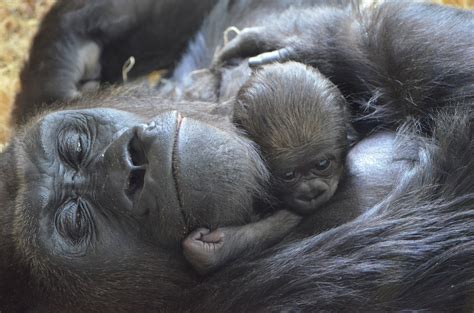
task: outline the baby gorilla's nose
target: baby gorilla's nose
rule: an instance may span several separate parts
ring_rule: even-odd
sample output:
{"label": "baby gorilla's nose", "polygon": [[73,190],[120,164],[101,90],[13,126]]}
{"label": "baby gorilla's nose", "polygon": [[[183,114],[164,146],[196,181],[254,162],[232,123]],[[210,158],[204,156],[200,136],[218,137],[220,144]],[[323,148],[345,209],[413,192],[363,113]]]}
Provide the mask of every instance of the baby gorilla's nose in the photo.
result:
{"label": "baby gorilla's nose", "polygon": [[322,194],[324,193],[324,190],[319,188],[315,188],[313,189],[307,190],[297,195],[297,200],[305,202],[310,202],[316,199]]}

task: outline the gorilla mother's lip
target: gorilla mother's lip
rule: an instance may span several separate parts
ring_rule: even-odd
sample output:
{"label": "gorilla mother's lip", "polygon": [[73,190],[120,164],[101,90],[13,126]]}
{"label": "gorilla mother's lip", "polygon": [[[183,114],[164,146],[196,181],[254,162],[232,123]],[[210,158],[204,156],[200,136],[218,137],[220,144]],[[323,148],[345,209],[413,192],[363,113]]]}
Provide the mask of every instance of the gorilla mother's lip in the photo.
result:
{"label": "gorilla mother's lip", "polygon": [[181,231],[170,233],[166,225],[179,225],[177,229],[183,229],[188,227],[187,223],[188,219],[183,211],[183,206],[184,200],[182,200],[184,191],[182,184],[186,184],[187,176],[181,176],[181,170],[180,151],[178,146],[182,144],[183,134],[182,125],[186,124],[180,114],[175,110],[161,113],[145,124],[138,126],[138,138],[142,144],[148,161],[147,171],[145,175],[142,195],[136,207],[141,210],[149,209],[148,222],[148,226],[156,238],[160,238],[164,243],[179,240],[184,236]]}
{"label": "gorilla mother's lip", "polygon": [[180,209],[183,216],[185,219],[185,215],[182,208],[183,208],[182,202],[179,185],[178,178],[178,145],[181,125],[184,118],[181,113],[177,112],[176,121],[176,129],[175,136],[173,144],[171,160],[172,160],[171,164],[172,168],[172,175],[177,196]]}

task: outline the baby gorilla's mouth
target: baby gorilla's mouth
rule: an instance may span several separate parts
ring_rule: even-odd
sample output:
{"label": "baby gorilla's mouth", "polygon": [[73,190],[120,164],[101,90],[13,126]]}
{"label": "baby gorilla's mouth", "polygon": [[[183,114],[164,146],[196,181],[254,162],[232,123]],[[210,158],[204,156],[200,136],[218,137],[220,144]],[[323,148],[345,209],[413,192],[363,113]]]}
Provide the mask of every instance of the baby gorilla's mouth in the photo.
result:
{"label": "baby gorilla's mouth", "polygon": [[323,194],[326,191],[322,189],[319,189],[315,190],[310,193],[304,193],[296,198],[296,200],[303,202],[307,202],[309,203],[313,202]]}
{"label": "baby gorilla's mouth", "polygon": [[295,199],[294,202],[297,208],[308,210],[311,210],[316,209],[318,201],[315,199],[307,200]]}
{"label": "baby gorilla's mouth", "polygon": [[300,214],[311,214],[315,212],[323,203],[327,201],[330,197],[329,193],[327,189],[317,189],[309,193],[304,193],[300,195],[291,194],[287,195],[283,201],[289,205],[290,209]]}

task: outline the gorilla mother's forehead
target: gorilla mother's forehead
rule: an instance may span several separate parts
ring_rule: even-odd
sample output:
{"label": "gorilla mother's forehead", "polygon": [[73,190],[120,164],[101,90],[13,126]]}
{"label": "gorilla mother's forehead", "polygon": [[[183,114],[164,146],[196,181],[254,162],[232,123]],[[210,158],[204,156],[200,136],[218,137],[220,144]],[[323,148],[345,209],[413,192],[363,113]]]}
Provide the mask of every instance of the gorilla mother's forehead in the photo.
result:
{"label": "gorilla mother's forehead", "polygon": [[41,117],[34,123],[28,127],[25,132],[25,140],[40,138],[47,138],[54,135],[66,125],[77,123],[81,122],[96,126],[104,126],[111,129],[117,129],[117,130],[130,127],[143,122],[143,119],[132,113],[111,108],[97,108],[93,109],[63,110],[50,113]]}
{"label": "gorilla mother's forehead", "polygon": [[63,129],[71,127],[83,128],[86,127],[90,131],[94,131],[100,135],[111,136],[120,131],[144,122],[139,116],[129,112],[110,108],[96,108],[92,109],[64,110],[50,113],[42,116],[25,127],[22,132],[18,141],[22,143],[23,157],[37,159],[42,157],[42,154],[49,155],[51,154],[59,134]]}
{"label": "gorilla mother's forehead", "polygon": [[121,125],[125,126],[129,125],[134,125],[137,123],[143,122],[143,119],[136,115],[127,111],[124,111],[112,108],[93,108],[89,109],[67,110],[58,111],[48,114],[41,118],[37,123],[39,132],[46,132],[50,127],[59,126],[64,122],[70,121],[74,119],[82,118],[86,120],[93,120],[94,123],[105,125]]}

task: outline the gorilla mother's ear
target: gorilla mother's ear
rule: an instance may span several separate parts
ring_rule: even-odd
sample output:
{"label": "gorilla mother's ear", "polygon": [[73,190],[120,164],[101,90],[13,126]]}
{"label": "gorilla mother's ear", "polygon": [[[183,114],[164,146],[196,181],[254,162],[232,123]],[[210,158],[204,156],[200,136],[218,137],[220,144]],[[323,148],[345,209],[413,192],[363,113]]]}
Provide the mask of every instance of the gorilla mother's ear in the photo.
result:
{"label": "gorilla mother's ear", "polygon": [[15,160],[14,146],[15,145],[11,144],[0,148],[0,224],[5,217],[3,216],[13,210],[14,201],[19,187],[14,165],[16,161]]}

